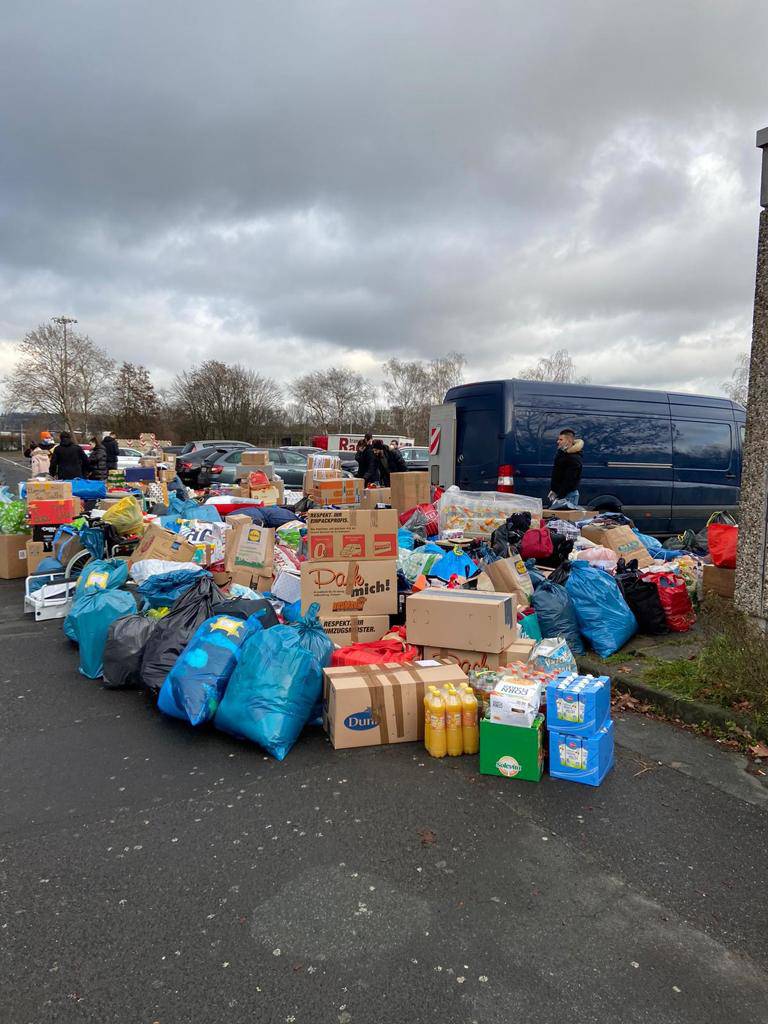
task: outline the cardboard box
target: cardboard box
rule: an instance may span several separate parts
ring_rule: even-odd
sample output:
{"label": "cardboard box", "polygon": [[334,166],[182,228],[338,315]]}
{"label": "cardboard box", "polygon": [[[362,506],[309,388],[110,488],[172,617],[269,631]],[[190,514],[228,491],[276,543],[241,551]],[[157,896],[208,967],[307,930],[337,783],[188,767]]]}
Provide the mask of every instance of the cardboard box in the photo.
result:
{"label": "cardboard box", "polygon": [[77,497],[59,500],[36,500],[28,501],[28,517],[31,525],[58,525],[72,522],[82,511],[82,503]]}
{"label": "cardboard box", "polygon": [[596,733],[590,736],[577,735],[550,729],[549,734],[549,774],[553,777],[598,787],[614,765],[614,729],[612,720],[608,718]]}
{"label": "cardboard box", "polygon": [[480,773],[536,782],[540,781],[543,770],[544,751],[543,740],[543,717],[539,714],[529,729],[495,723],[485,719],[480,720],[480,738],[479,767]]}
{"label": "cardboard box", "polygon": [[307,481],[307,474],[305,474],[305,494],[309,495],[315,503],[321,506],[338,505],[354,505],[359,503],[363,490],[363,481],[358,478],[341,478],[329,480],[323,480]]}
{"label": "cardboard box", "polygon": [[396,560],[373,559],[356,561],[306,561],[301,564],[301,605],[304,613],[314,601],[320,605],[320,612],[327,615],[342,615],[351,613],[370,614],[389,614],[397,611],[397,599]]}
{"label": "cardboard box", "polygon": [[229,572],[238,569],[246,569],[252,572],[264,571],[268,568],[271,575],[274,558],[275,530],[255,524],[252,517],[234,514],[226,517],[225,521],[231,528],[226,539],[225,568]]}
{"label": "cardboard box", "polygon": [[703,568],[702,583],[702,594],[712,593],[732,600],[734,596],[736,570],[705,564]]}
{"label": "cardboard box", "polygon": [[460,590],[428,589],[409,596],[406,601],[407,638],[411,644],[499,654],[516,639],[516,603],[513,595]]}
{"label": "cardboard box", "polygon": [[373,641],[381,639],[390,629],[390,620],[389,615],[366,615],[328,616],[320,615],[320,621],[325,632],[334,643],[342,647],[357,643]]}
{"label": "cardboard box", "polygon": [[[139,463],[140,467],[157,469],[158,457],[145,455],[140,458]],[[127,467],[126,472],[127,470],[132,467]]]}
{"label": "cardboard box", "polygon": [[71,481],[38,480],[31,479],[26,483],[26,500],[65,500],[73,498]]}
{"label": "cardboard box", "polygon": [[478,651],[468,651],[452,648],[424,645],[423,650],[424,658],[430,659],[447,660],[458,665],[467,673],[472,669],[481,668],[497,669],[503,667],[527,662],[536,642],[525,638],[519,638],[498,654]]}
{"label": "cardboard box", "polygon": [[373,509],[378,504],[391,505],[391,488],[369,488],[363,490],[360,503],[360,507],[364,509]]}
{"label": "cardboard box", "polygon": [[392,664],[337,667],[324,669],[324,724],[333,746],[338,749],[424,740],[424,709],[423,702],[425,687],[432,685],[444,686],[452,682],[457,688],[468,679],[456,665],[427,666],[414,662],[406,665]]}
{"label": "cardboard box", "polygon": [[412,472],[390,473],[391,505],[400,512],[404,512],[422,503],[430,503],[430,493],[429,472]]}
{"label": "cardboard box", "polygon": [[[332,472],[335,477],[341,476],[341,461],[339,456],[331,456],[326,453],[310,453],[307,457],[307,470],[314,474],[318,472]],[[316,475],[314,478],[319,479]]]}
{"label": "cardboard box", "polygon": [[44,542],[40,541],[27,540],[26,547],[26,575],[30,575],[35,572],[41,561],[47,557],[50,557],[51,553],[46,551]]}
{"label": "cardboard box", "polygon": [[176,562],[190,562],[195,561],[196,548],[178,535],[152,522],[146,528],[144,535],[132,553],[129,559],[129,565],[148,559],[158,559]]}
{"label": "cardboard box", "polygon": [[530,728],[539,714],[543,698],[543,689],[540,682],[511,677],[503,677],[496,685],[489,697],[489,710],[488,717],[491,722],[523,728]]}
{"label": "cardboard box", "polygon": [[144,464],[146,460],[142,460],[142,464],[138,466],[125,467],[125,481],[130,483],[147,482],[155,482],[157,477],[157,469],[153,466],[147,466]]}
{"label": "cardboard box", "polygon": [[27,544],[29,540],[29,534],[0,534],[0,579],[7,580],[21,578],[27,576]]}
{"label": "cardboard box", "polygon": [[308,548],[308,559],[315,560],[364,559],[380,558],[397,559],[398,514],[396,510],[312,509],[306,513]]}
{"label": "cardboard box", "polygon": [[588,511],[583,509],[571,510],[564,509],[560,510],[544,509],[542,516],[543,520],[554,519],[558,519],[569,522],[576,522],[593,519],[598,513],[593,511]]}
{"label": "cardboard box", "polygon": [[639,567],[643,568],[653,564],[653,560],[645,547],[629,526],[621,526],[607,527],[595,524],[588,524],[582,528],[581,533],[585,538],[608,548],[627,561],[637,558]]}
{"label": "cardboard box", "polygon": [[259,467],[266,466],[269,462],[269,452],[262,450],[244,450],[241,455],[241,465],[247,467]]}

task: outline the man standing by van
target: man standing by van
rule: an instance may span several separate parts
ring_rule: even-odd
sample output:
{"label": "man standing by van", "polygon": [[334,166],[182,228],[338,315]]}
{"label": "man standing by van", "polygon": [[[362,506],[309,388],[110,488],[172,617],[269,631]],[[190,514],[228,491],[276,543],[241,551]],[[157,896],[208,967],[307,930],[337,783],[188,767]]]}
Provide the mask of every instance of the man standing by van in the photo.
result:
{"label": "man standing by van", "polygon": [[560,431],[557,441],[557,450],[554,460],[548,498],[554,507],[579,507],[579,487],[582,475],[582,453],[585,441],[576,438],[573,429],[567,428]]}

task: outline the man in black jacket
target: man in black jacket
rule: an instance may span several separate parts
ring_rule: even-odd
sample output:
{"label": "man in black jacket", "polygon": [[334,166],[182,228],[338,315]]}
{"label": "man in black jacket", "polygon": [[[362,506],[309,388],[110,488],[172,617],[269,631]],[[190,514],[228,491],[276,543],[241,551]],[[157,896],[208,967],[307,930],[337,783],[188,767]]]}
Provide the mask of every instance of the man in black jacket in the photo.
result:
{"label": "man in black jacket", "polygon": [[60,434],[60,442],[53,450],[50,465],[50,475],[61,480],[71,480],[77,477],[88,477],[88,459],[83,449],[72,441],[71,434],[65,431]]}
{"label": "man in black jacket", "polygon": [[557,450],[554,461],[548,498],[554,507],[579,507],[579,488],[583,466],[582,453],[585,441],[576,438],[573,429],[562,429],[557,440]]}
{"label": "man in black jacket", "polygon": [[106,466],[108,471],[112,469],[117,469],[118,465],[118,457],[119,451],[117,441],[110,431],[104,435],[102,443],[106,453]]}

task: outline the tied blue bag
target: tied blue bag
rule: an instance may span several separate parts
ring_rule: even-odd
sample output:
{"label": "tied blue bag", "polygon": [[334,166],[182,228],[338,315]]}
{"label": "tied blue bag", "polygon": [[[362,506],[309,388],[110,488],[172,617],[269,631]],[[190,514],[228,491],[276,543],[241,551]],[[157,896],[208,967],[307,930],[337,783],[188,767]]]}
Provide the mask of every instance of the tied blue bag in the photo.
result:
{"label": "tied blue bag", "polygon": [[168,515],[162,519],[193,519],[198,521],[215,522],[223,521],[215,505],[201,505],[192,500],[183,500],[175,493],[169,498]]}
{"label": "tied blue bag", "polygon": [[605,658],[615,653],[638,631],[637,622],[621,593],[615,580],[606,572],[584,561],[576,560],[571,563],[571,569],[565,588],[572,601],[580,631],[587,638],[598,655]]}
{"label": "tied blue bag", "polygon": [[427,572],[428,577],[434,577],[448,582],[454,575],[463,580],[471,579],[479,574],[480,570],[476,563],[465,553],[456,548],[444,554]]}
{"label": "tied blue bag", "polygon": [[573,654],[584,654],[585,650],[581,637],[575,609],[567,590],[561,585],[542,579],[535,587],[531,602],[537,617],[543,638],[564,637]]}
{"label": "tied blue bag", "polygon": [[252,740],[278,760],[283,760],[310,719],[322,693],[322,667],[313,653],[304,645],[308,638],[295,624],[290,626],[276,626],[266,631],[254,634],[246,643],[214,718],[214,726],[237,737]]}
{"label": "tied blue bag", "polygon": [[263,630],[262,613],[258,613],[245,620],[223,615],[213,616],[201,624],[163,683],[158,699],[158,707],[165,714],[187,721],[195,727],[213,718],[226,689],[246,641],[257,631]]}
{"label": "tied blue bag", "polygon": [[211,575],[202,570],[179,569],[151,576],[139,586],[138,592],[147,602],[150,608],[169,607],[197,581],[201,574]]}
{"label": "tied blue bag", "polygon": [[78,581],[72,607],[63,624],[64,634],[79,644],[80,662],[79,672],[90,678],[100,678],[103,670],[103,655],[110,624],[122,616],[135,613],[136,605],[133,597],[129,592],[119,589],[127,580],[128,572],[127,562],[119,559],[90,562]]}

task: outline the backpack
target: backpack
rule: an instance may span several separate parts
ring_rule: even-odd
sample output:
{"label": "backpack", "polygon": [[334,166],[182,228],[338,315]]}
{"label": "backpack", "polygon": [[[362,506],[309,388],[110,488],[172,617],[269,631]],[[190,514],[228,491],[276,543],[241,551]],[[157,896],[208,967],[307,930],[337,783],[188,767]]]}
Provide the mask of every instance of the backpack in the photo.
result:
{"label": "backpack", "polygon": [[525,560],[532,558],[537,560],[541,558],[549,558],[553,553],[554,547],[552,537],[546,526],[538,529],[530,529],[526,531],[522,538],[520,546],[520,555]]}

